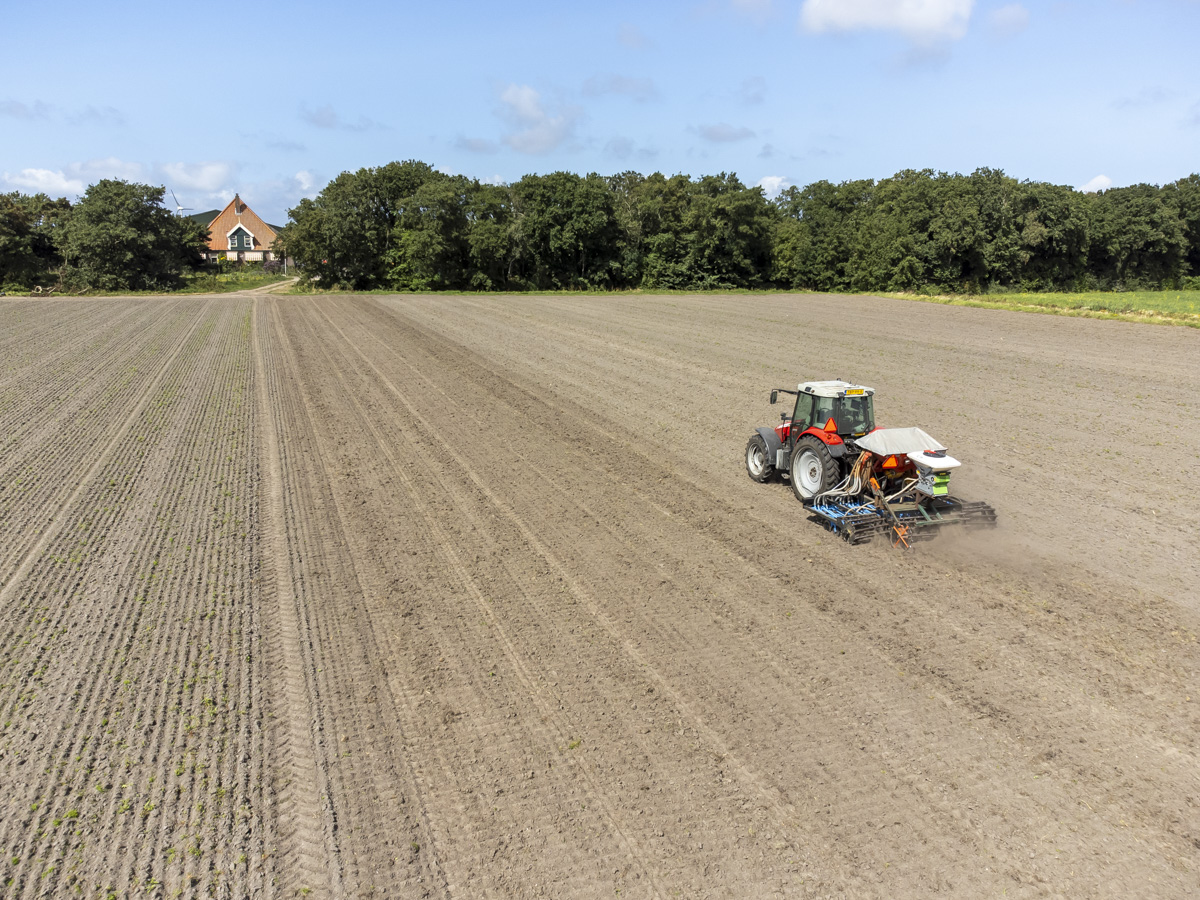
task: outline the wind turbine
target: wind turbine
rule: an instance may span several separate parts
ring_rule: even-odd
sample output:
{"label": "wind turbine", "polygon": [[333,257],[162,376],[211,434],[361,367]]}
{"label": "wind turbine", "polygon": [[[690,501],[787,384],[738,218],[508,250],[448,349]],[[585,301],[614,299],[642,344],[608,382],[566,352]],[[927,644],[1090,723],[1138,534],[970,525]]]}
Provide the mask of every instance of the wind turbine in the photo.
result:
{"label": "wind turbine", "polygon": [[180,217],[183,211],[194,211],[193,208],[185,208],[180,205],[178,200],[174,194],[172,189],[170,192],[174,201],[176,205],[176,215]]}

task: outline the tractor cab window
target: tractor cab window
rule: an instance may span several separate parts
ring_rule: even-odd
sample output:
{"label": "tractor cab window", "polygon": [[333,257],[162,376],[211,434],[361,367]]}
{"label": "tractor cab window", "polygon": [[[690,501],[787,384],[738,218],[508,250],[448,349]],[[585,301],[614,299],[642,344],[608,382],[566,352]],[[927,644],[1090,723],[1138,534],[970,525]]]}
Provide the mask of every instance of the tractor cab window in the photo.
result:
{"label": "tractor cab window", "polygon": [[835,399],[831,397],[815,397],[815,409],[812,422],[812,425],[818,428],[823,428],[830,418],[836,419],[834,409],[835,403]]}
{"label": "tractor cab window", "polygon": [[798,395],[795,410],[792,421],[794,426],[799,426],[798,430],[792,433],[797,434],[810,426],[812,415],[813,399],[812,395],[801,393]]}
{"label": "tractor cab window", "polygon": [[864,395],[860,396],[846,397],[841,400],[841,415],[838,419],[839,433],[849,433],[855,435],[865,434],[874,428],[872,397]]}

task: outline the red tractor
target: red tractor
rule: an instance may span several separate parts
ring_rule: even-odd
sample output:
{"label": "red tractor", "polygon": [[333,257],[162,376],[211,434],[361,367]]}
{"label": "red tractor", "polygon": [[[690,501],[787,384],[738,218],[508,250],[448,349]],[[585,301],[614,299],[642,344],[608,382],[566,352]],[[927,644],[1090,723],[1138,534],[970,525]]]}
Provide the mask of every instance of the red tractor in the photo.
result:
{"label": "red tractor", "polygon": [[749,478],[762,484],[782,474],[790,481],[793,492],[825,526],[851,543],[863,543],[877,533],[892,532],[894,543],[908,545],[912,539],[930,537],[947,524],[979,527],[995,525],[996,511],[986,503],[963,501],[949,495],[948,484],[951,471],[962,464],[946,454],[946,448],[919,428],[879,429],[874,425],[873,389],[838,381],[802,382],[796,391],[772,389],[769,402],[776,403],[781,392],[797,398],[791,415],[784,413],[778,427],[759,427],[747,443],[745,457]]}

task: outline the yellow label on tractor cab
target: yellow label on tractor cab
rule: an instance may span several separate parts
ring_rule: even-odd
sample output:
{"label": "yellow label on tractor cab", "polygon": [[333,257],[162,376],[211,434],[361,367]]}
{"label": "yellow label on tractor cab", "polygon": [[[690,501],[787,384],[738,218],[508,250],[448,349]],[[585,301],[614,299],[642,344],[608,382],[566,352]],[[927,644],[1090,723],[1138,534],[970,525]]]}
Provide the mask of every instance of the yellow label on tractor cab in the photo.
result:
{"label": "yellow label on tractor cab", "polygon": [[863,389],[847,389],[844,394],[848,396],[855,395],[861,395],[864,393]]}

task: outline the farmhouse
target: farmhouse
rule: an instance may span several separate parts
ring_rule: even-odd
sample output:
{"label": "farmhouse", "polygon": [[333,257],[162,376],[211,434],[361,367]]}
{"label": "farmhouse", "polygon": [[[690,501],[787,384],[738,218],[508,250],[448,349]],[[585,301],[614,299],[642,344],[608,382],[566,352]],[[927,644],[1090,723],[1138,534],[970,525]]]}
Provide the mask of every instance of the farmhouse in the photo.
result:
{"label": "farmhouse", "polygon": [[269,225],[236,195],[222,211],[214,210],[189,217],[208,226],[209,232],[209,244],[204,258],[212,264],[223,257],[231,261],[246,262],[267,261],[273,259],[271,249],[280,226]]}

